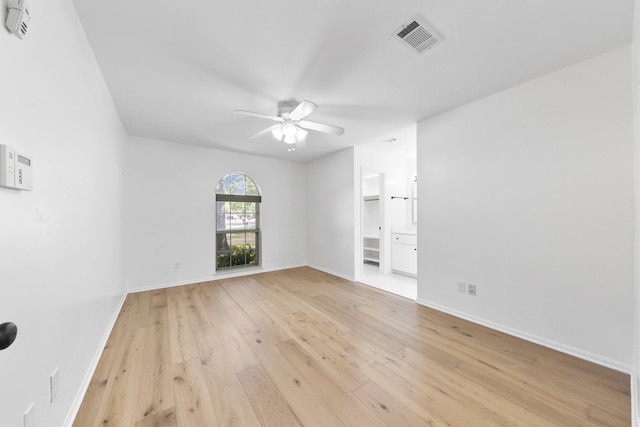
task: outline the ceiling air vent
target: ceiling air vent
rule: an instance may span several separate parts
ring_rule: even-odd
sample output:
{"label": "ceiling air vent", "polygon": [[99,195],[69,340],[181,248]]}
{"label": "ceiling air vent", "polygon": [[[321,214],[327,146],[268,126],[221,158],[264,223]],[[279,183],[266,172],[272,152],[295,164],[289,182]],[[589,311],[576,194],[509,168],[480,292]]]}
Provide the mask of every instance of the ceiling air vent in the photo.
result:
{"label": "ceiling air vent", "polygon": [[413,49],[418,52],[421,53],[435,46],[441,42],[442,38],[434,32],[435,31],[426,25],[421,17],[417,17],[412,19],[396,31],[397,36]]}

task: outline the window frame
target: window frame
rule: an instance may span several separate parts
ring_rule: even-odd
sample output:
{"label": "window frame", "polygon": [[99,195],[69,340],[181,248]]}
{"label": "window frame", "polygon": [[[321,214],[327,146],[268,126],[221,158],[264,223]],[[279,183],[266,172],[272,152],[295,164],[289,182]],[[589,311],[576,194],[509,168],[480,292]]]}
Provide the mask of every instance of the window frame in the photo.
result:
{"label": "window frame", "polygon": [[[261,190],[258,184],[253,178],[246,174],[241,172],[235,172],[224,175],[219,181],[216,188],[215,207],[215,231],[216,235],[215,248],[215,272],[228,272],[243,269],[259,268],[261,265],[262,255],[261,234],[262,236],[261,223],[260,207],[262,200]],[[236,228],[228,225],[226,216],[230,214],[224,210],[220,211],[220,202],[224,203],[228,202],[235,203],[255,203],[255,221],[252,228],[247,228],[246,222],[244,227]],[[220,185],[228,177],[235,175],[242,175],[246,181],[250,181],[258,194],[254,195],[219,193],[219,189],[225,187]],[[230,236],[240,234],[244,234],[244,251],[252,246],[247,244],[247,235],[254,234],[253,248],[253,252],[255,259],[253,263],[247,263],[247,252],[245,252],[245,263],[233,265],[234,261],[233,254],[233,240]],[[219,267],[219,256],[227,251],[229,256],[228,262],[228,266]],[[219,229],[219,220],[221,215],[225,217],[225,228]],[[230,243],[225,243],[229,250],[218,247],[224,242],[232,242]],[[243,187],[246,191],[247,186]]]}

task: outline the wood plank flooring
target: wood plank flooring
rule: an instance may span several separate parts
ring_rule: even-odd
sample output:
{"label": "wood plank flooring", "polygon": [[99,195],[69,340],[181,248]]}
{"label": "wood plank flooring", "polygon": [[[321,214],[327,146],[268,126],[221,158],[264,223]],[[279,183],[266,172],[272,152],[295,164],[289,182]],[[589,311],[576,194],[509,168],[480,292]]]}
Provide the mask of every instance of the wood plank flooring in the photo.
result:
{"label": "wood plank flooring", "polygon": [[442,313],[388,293],[308,268],[299,268],[128,295],[74,423],[75,427],[108,426],[156,427],[273,426],[625,426],[631,425],[629,376],[551,350]]}

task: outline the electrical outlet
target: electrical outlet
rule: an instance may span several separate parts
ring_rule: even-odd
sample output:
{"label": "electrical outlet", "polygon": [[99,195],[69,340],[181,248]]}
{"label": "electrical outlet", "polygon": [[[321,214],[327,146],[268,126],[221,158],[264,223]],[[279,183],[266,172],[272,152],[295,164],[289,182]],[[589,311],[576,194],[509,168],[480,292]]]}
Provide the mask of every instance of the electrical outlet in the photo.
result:
{"label": "electrical outlet", "polygon": [[463,281],[459,281],[457,282],[458,286],[458,292],[466,293],[466,283]]}
{"label": "electrical outlet", "polygon": [[24,427],[36,427],[35,408],[35,402],[33,402],[24,413],[23,422],[24,420]]}
{"label": "electrical outlet", "polygon": [[175,262],[174,265],[174,267],[176,270],[181,268],[181,266],[180,262]]}
{"label": "electrical outlet", "polygon": [[59,388],[59,368],[56,368],[53,372],[50,377],[50,400],[52,404],[56,399],[58,394]]}
{"label": "electrical outlet", "polygon": [[474,284],[469,283],[468,286],[468,294],[474,296],[476,296],[476,285]]}

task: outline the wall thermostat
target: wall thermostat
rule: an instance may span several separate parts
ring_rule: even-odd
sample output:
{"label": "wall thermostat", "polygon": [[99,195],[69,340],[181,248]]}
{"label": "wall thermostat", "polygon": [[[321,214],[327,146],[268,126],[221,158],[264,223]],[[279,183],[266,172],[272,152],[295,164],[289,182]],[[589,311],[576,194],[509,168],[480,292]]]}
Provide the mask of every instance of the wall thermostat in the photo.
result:
{"label": "wall thermostat", "polygon": [[33,162],[30,156],[18,152],[13,148],[9,146],[0,144],[0,186],[30,191],[33,189]]}
{"label": "wall thermostat", "polygon": [[5,24],[9,31],[21,39],[23,39],[27,31],[30,18],[29,4],[28,4],[27,0],[9,0],[8,7],[8,15]]}

